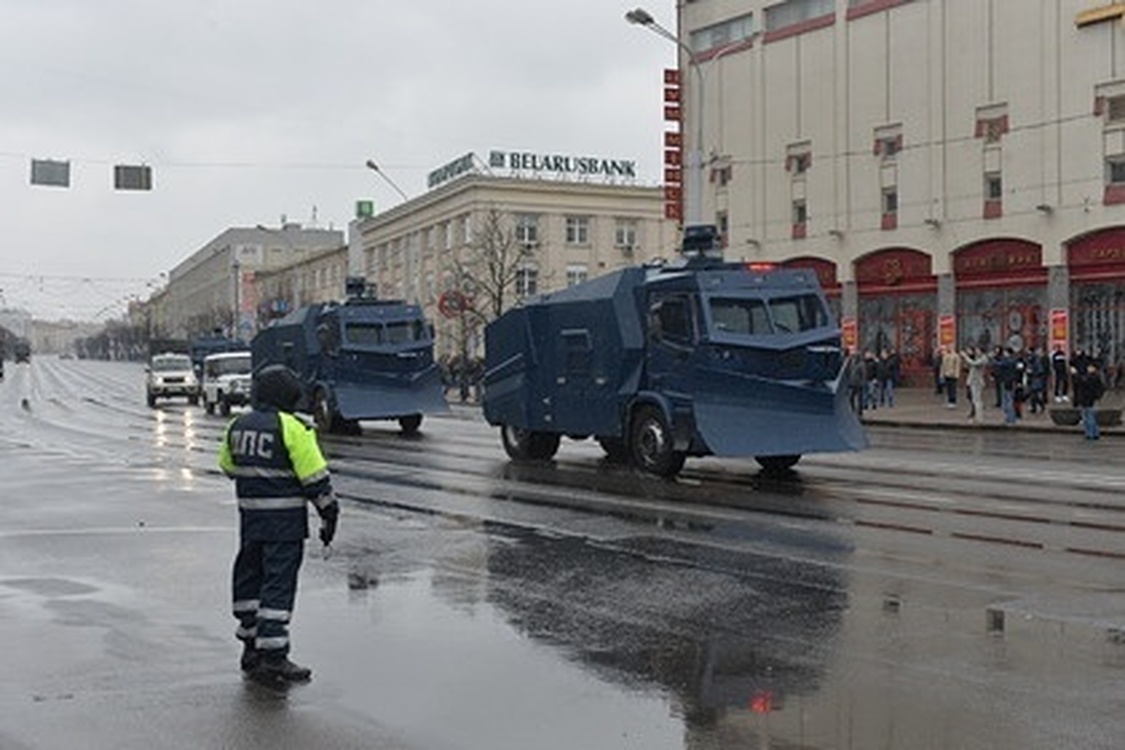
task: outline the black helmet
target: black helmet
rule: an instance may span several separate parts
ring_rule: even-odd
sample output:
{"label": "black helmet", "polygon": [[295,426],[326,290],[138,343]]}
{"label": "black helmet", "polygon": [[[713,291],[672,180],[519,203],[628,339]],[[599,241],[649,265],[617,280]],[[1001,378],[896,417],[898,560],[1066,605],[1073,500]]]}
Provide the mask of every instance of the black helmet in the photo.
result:
{"label": "black helmet", "polygon": [[285,365],[276,364],[266,366],[254,374],[252,386],[252,400],[255,406],[273,407],[285,411],[293,411],[301,400],[302,390],[300,380],[294,371]]}

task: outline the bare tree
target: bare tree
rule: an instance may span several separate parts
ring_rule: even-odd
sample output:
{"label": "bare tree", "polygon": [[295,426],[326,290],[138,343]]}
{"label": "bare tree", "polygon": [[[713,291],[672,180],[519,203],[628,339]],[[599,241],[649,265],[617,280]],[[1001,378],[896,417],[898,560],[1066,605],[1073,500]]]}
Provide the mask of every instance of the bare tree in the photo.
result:
{"label": "bare tree", "polygon": [[512,221],[500,210],[493,208],[485,214],[482,224],[473,235],[473,240],[462,254],[454,260],[454,270],[458,290],[469,298],[468,311],[477,324],[485,324],[500,316],[514,297],[517,278],[536,259],[535,248],[517,239]]}
{"label": "bare tree", "polygon": [[454,365],[454,377],[459,383],[461,401],[468,399],[471,383],[479,374],[470,355],[470,343],[489,322],[499,317],[516,297],[517,279],[533,267],[536,259],[535,248],[517,238],[513,220],[499,209],[492,208],[484,216],[482,222],[473,233],[473,238],[463,251],[452,259],[452,288],[443,295],[446,315],[456,319],[457,356]]}

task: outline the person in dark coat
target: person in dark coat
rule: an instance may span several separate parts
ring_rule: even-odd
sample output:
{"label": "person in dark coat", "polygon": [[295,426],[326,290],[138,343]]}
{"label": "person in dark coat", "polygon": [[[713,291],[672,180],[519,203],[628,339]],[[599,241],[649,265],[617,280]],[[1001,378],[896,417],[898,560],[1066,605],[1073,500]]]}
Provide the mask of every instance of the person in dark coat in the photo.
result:
{"label": "person in dark coat", "polygon": [[1096,362],[1092,360],[1087,360],[1085,371],[1072,370],[1072,380],[1074,403],[1081,413],[1085,436],[1087,440],[1099,440],[1100,434],[1096,416],[1096,404],[1104,394],[1104,383]]}

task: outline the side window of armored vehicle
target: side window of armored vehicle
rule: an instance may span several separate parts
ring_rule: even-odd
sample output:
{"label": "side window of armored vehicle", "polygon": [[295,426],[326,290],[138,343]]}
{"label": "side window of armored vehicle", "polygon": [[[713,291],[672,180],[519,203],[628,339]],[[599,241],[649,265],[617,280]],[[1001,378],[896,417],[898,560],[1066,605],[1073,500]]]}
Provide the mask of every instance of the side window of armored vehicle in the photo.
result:
{"label": "side window of armored vehicle", "polygon": [[219,373],[219,362],[215,360],[205,361],[205,377],[208,379],[214,379],[218,377]]}
{"label": "side window of armored vehicle", "polygon": [[562,330],[561,342],[563,346],[565,369],[571,374],[589,373],[591,361],[591,346],[589,332],[584,329]]}
{"label": "side window of armored vehicle", "polygon": [[775,299],[770,302],[770,310],[776,330],[782,333],[789,333],[800,332],[826,327],[828,323],[827,314],[819,298],[815,295],[802,295],[800,296]]}
{"label": "side window of armored vehicle", "polygon": [[712,320],[717,332],[745,335],[758,335],[770,333],[770,324],[764,303],[758,299],[715,299],[710,302]]}
{"label": "side window of armored vehicle", "polygon": [[657,303],[655,312],[658,319],[658,326],[661,338],[666,341],[682,344],[690,344],[693,340],[693,332],[690,308],[687,297],[668,297]]}

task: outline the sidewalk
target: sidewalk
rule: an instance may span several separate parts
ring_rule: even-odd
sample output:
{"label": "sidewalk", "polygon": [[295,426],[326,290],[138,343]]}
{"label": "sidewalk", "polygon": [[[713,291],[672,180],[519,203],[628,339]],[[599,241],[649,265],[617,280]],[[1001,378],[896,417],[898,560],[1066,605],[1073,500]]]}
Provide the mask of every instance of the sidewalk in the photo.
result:
{"label": "sidewalk", "polygon": [[[862,422],[869,425],[954,428],[972,430],[1011,430],[1053,432],[1082,436],[1082,425],[1061,426],[1054,423],[1049,413],[1031,414],[1025,405],[1022,418],[1011,426],[1005,425],[1001,410],[995,406],[994,392],[986,391],[984,417],[981,424],[975,424],[968,418],[969,404],[962,387],[955,409],[947,408],[945,394],[936,394],[932,388],[900,388],[895,395],[895,406],[864,410]],[[1098,408],[1121,408],[1125,402],[1125,392],[1107,392]],[[1101,434],[1125,436],[1125,426],[1101,427]],[[1048,411],[1057,407],[1070,408],[1071,404],[1056,404],[1048,403]]]}

